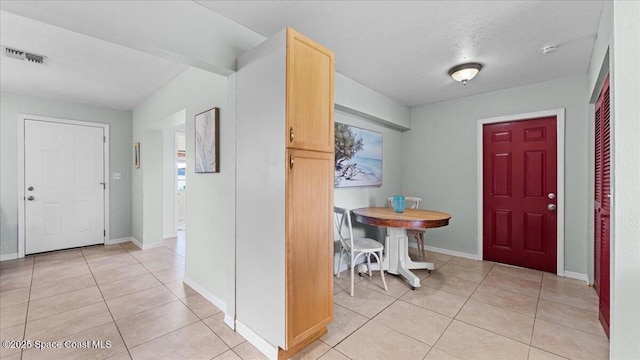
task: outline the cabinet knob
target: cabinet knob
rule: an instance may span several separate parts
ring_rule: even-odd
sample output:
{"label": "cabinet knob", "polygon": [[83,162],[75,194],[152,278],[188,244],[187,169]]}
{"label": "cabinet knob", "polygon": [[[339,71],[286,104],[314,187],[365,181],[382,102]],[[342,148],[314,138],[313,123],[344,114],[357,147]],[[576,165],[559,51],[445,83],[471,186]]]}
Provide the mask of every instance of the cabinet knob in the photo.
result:
{"label": "cabinet knob", "polygon": [[290,142],[293,142],[294,138],[294,131],[293,127],[290,127]]}
{"label": "cabinet knob", "polygon": [[293,169],[294,164],[294,160],[293,156],[290,156],[290,165],[289,163],[290,169]]}

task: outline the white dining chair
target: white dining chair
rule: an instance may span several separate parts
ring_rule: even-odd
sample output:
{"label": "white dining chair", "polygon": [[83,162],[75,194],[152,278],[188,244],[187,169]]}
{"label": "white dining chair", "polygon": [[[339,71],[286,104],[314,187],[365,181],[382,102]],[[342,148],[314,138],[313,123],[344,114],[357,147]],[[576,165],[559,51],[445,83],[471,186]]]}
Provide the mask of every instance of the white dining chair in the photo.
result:
{"label": "white dining chair", "polygon": [[[381,261],[384,245],[374,239],[366,238],[354,238],[352,224],[349,210],[344,208],[334,207],[335,224],[337,232],[339,236],[341,245],[339,265],[335,273],[339,279],[342,260],[346,252],[349,258],[351,281],[350,295],[354,297],[354,280],[355,264],[360,256],[364,255],[367,261],[368,276],[372,276],[370,257],[369,255],[373,255],[376,259],[378,264],[380,264],[380,272],[382,281],[385,291],[388,291],[387,285],[385,279]],[[344,231],[345,226],[348,231],[348,237],[345,236]]]}
{"label": "white dining chair", "polygon": [[[416,229],[406,229],[407,237],[415,239],[417,244],[420,255],[423,260],[425,256],[424,249],[424,231]],[[405,208],[413,209],[417,209],[422,199],[418,197],[411,197],[407,196],[405,199]],[[388,206],[391,207],[393,206],[393,197],[388,197],[387,202]]]}

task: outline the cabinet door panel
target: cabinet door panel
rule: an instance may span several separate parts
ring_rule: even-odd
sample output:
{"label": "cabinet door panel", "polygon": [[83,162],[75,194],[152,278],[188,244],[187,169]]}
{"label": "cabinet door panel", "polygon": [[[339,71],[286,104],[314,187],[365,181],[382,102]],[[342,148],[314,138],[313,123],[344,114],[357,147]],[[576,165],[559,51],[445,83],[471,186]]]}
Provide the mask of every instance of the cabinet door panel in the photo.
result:
{"label": "cabinet door panel", "polygon": [[333,124],[334,102],[334,56],[332,52],[291,29],[287,29],[287,113],[286,142],[288,148],[293,148],[326,152],[333,152],[334,134]]}
{"label": "cabinet door panel", "polygon": [[333,278],[332,274],[333,250],[332,214],[333,200],[333,154],[290,149],[287,153],[287,197],[286,202],[287,212],[286,219],[287,237],[286,241],[287,333],[287,348],[294,346],[327,325],[333,319]]}

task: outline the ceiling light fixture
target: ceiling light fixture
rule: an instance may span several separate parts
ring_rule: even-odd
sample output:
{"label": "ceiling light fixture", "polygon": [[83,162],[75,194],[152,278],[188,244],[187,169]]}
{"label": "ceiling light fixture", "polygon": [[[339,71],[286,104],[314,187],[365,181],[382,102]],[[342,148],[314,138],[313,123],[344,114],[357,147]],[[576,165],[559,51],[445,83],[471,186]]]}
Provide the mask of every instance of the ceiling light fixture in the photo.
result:
{"label": "ceiling light fixture", "polygon": [[462,64],[454,67],[449,70],[448,74],[455,80],[462,83],[464,85],[466,85],[468,81],[474,78],[482,68],[482,65],[478,63],[465,63],[467,64]]}

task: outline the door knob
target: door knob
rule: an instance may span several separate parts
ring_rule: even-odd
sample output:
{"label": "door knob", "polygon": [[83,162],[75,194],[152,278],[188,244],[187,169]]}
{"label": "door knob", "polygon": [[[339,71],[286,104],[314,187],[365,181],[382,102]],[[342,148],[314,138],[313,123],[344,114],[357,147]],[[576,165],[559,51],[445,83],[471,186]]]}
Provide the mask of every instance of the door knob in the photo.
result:
{"label": "door knob", "polygon": [[33,196],[29,196],[28,195],[27,200],[32,201],[36,198]]}
{"label": "door knob", "polygon": [[548,198],[552,200],[556,198],[556,197],[555,193],[552,192],[548,194]]}
{"label": "door knob", "polygon": [[556,209],[556,205],[554,204],[548,204],[547,209],[551,211],[555,211]]}
{"label": "door knob", "polygon": [[33,191],[34,189],[34,187],[32,186],[30,186],[26,189],[29,191]]}

